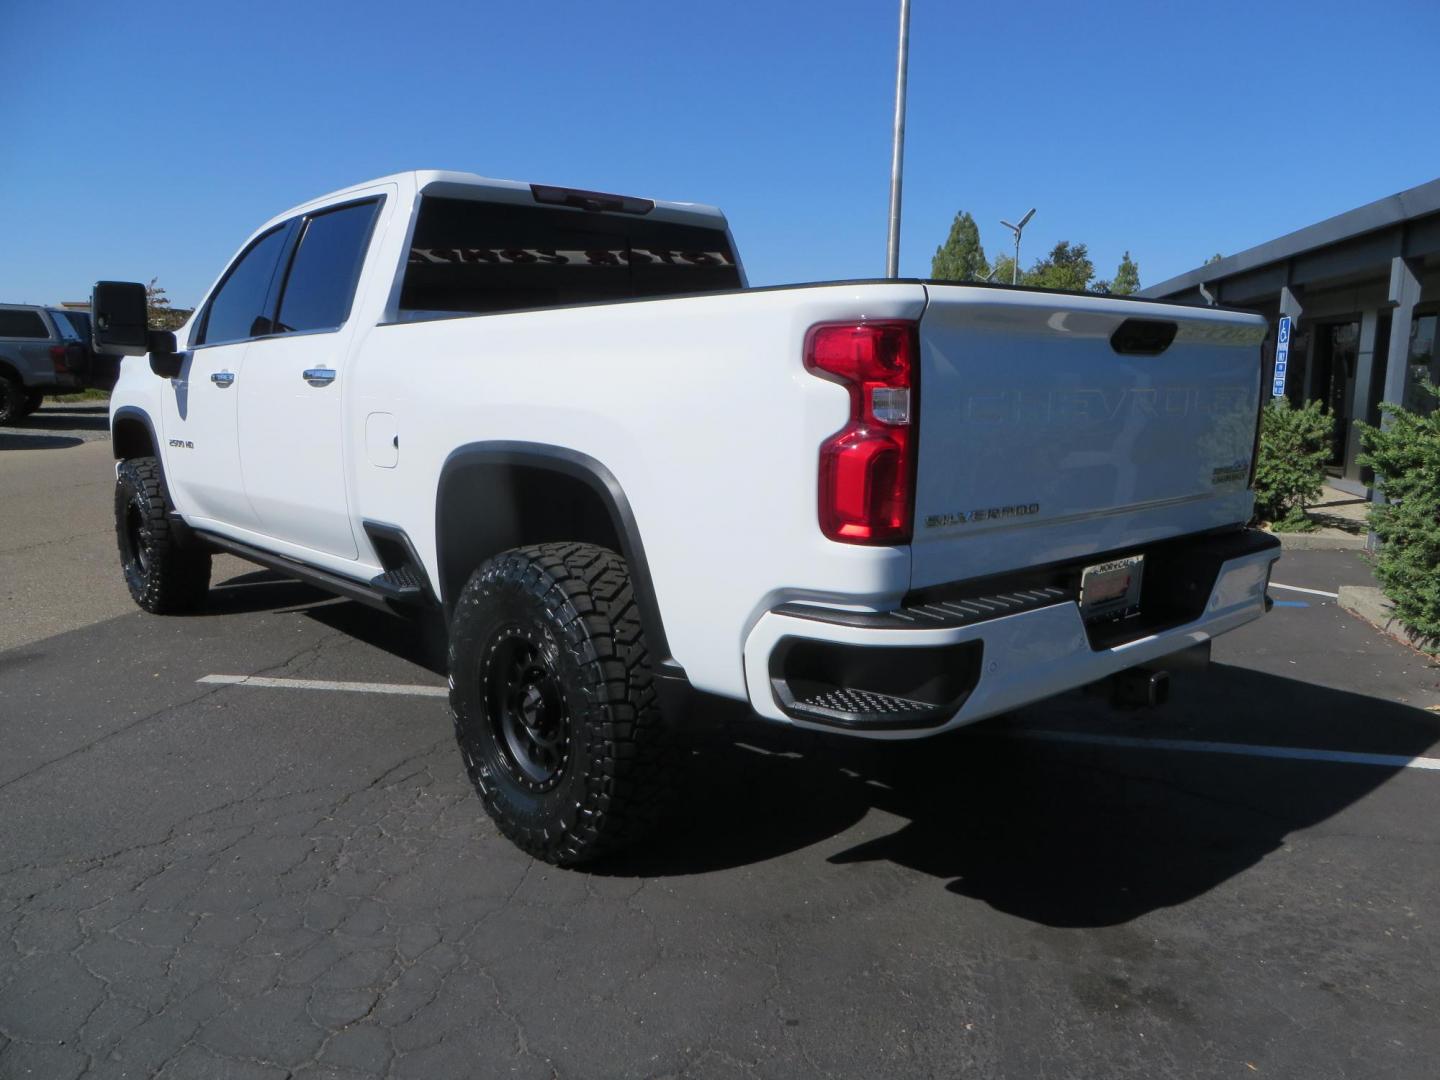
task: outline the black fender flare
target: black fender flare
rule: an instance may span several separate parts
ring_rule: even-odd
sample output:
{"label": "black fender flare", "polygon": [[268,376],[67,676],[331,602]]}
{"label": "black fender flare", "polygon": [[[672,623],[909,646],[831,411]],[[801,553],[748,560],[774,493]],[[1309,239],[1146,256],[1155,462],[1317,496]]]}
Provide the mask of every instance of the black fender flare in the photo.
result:
{"label": "black fender flare", "polygon": [[[466,444],[449,453],[443,465],[437,485],[435,531],[436,553],[447,615],[455,599],[445,580],[447,563],[446,508],[461,493],[465,473],[473,467],[492,468],[519,467],[557,474],[585,484],[604,507],[628,568],[652,660],[657,673],[679,670],[671,655],[638,524],[620,482],[603,463],[584,453],[550,444],[515,441],[489,441]],[[501,532],[520,533],[518,523],[502,522]],[[493,508],[504,515],[504,506]]]}
{"label": "black fender flare", "polygon": [[116,410],[110,419],[111,432],[112,454],[117,460],[127,455],[122,454],[116,440],[115,434],[122,421],[138,421],[146,428],[155,457],[161,460],[163,473],[163,458],[160,441],[154,424],[148,412],[137,406],[125,405]]}

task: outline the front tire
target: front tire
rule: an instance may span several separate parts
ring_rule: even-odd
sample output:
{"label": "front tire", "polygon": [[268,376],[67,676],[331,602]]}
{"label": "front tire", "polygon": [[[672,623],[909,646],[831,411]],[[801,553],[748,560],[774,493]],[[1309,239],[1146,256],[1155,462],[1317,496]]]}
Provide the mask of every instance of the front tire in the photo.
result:
{"label": "front tire", "polygon": [[487,811],[504,834],[528,854],[558,865],[577,865],[634,844],[657,823],[673,779],[673,750],[658,706],[639,615],[624,560],[613,551],[584,543],[550,543],[506,551],[476,569],[457,601],[450,632],[450,695],[458,742],[471,779]]}
{"label": "front tire", "polygon": [[131,595],[138,607],[154,614],[176,614],[192,612],[203,606],[207,594],[211,570],[211,555],[208,550],[180,545],[168,513],[172,509],[162,481],[159,463],[154,457],[126,459],[118,468],[114,507],[117,540],[123,573]]}

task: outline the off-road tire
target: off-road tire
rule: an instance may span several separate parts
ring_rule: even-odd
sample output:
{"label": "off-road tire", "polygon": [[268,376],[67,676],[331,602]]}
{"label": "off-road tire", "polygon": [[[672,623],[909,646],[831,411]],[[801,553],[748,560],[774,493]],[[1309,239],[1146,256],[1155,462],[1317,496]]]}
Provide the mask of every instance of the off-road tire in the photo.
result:
{"label": "off-road tire", "polygon": [[0,374],[0,425],[14,424],[28,415],[31,410],[27,407],[26,390],[19,381],[11,376]]}
{"label": "off-road tire", "polygon": [[118,469],[114,503],[116,532],[122,570],[132,598],[139,607],[156,615],[190,613],[202,607],[208,591],[211,568],[211,552],[196,546],[181,545],[174,523],[167,517],[171,507],[158,461],[152,457],[126,459]]}
{"label": "off-road tire", "polygon": [[[677,749],[658,706],[640,616],[624,560],[613,551],[583,543],[549,543],[505,551],[477,568],[457,600],[449,635],[450,697],[457,739],[467,771],[486,809],[504,835],[532,856],[562,866],[581,864],[635,844],[659,822],[673,785]],[[507,702],[525,695],[502,688],[524,685],[541,703],[536,712],[555,721],[549,729],[506,720]],[[506,680],[505,672],[523,668],[526,649],[533,653],[529,675]],[[548,754],[549,773],[529,754],[516,748],[516,738],[538,754]]]}

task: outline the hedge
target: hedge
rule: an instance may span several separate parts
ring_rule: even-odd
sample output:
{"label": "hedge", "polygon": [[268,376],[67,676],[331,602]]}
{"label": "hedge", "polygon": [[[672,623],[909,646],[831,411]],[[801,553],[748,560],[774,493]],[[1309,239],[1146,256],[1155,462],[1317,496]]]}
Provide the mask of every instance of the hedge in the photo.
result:
{"label": "hedge", "polygon": [[[1375,471],[1376,483],[1387,501],[1373,505],[1368,520],[1381,545],[1375,557],[1375,573],[1387,597],[1393,602],[1397,618],[1405,627],[1428,642],[1427,651],[1440,653],[1440,407],[1427,414],[1384,403],[1381,408],[1390,423],[1382,428],[1358,424],[1365,453],[1357,460]],[[1420,383],[1425,392],[1440,399],[1440,391],[1430,382]]]}
{"label": "hedge", "polygon": [[1260,448],[1254,483],[1256,518],[1271,523],[1275,531],[1304,531],[1314,527],[1304,510],[1320,498],[1324,481],[1324,467],[1330,456],[1334,418],[1324,411],[1320,401],[1312,401],[1297,410],[1283,397],[1274,399],[1262,410]]}

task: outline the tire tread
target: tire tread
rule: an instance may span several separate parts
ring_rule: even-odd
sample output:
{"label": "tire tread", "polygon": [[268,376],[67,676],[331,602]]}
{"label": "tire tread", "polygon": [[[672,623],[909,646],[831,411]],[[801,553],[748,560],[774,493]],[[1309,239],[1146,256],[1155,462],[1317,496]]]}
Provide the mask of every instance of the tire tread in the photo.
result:
{"label": "tire tread", "polygon": [[143,520],[142,535],[149,548],[150,566],[147,573],[125,575],[132,597],[138,606],[152,614],[176,614],[192,612],[202,607],[208,591],[212,562],[210,552],[182,547],[177,538],[174,526],[168,515],[171,507],[158,460],[153,457],[138,457],[122,461],[117,477],[116,506],[117,543],[124,552],[125,511],[132,496],[140,501]]}
{"label": "tire tread", "polygon": [[[493,558],[476,570],[457,603],[457,612],[472,592],[504,582],[522,587],[546,607],[552,623],[579,667],[589,698],[589,774],[571,826],[555,832],[539,831],[522,824],[509,811],[502,794],[479,782],[474,764],[467,759],[471,778],[486,808],[503,833],[529,854],[560,865],[575,865],[630,847],[658,825],[673,788],[677,753],[658,704],[639,610],[624,560],[615,551],[582,542],[553,542],[512,549]],[[465,745],[463,700],[452,676],[451,701],[462,750]]]}

